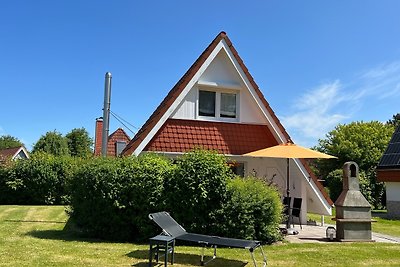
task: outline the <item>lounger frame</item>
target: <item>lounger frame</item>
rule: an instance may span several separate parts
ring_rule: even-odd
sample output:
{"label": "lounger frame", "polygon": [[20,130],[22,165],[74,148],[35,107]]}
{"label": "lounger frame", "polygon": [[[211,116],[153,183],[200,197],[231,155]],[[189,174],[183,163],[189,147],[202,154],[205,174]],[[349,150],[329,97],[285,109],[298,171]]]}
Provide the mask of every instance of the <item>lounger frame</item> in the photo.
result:
{"label": "lounger frame", "polygon": [[[205,265],[213,260],[217,257],[217,246],[228,247],[241,248],[248,249],[251,255],[252,260],[255,267],[257,267],[257,263],[255,259],[254,252],[256,248],[260,248],[263,259],[263,267],[267,266],[267,258],[262,248],[260,241],[249,240],[229,238],[214,236],[189,233],[179,224],[172,218],[168,212],[162,211],[164,212],[153,213],[149,214],[149,218],[157,224],[162,230],[164,234],[173,237],[178,240],[196,243],[201,246],[202,246],[202,250],[200,262],[202,266]],[[214,251],[213,255],[209,261],[205,261],[205,250],[207,246],[213,247]]]}

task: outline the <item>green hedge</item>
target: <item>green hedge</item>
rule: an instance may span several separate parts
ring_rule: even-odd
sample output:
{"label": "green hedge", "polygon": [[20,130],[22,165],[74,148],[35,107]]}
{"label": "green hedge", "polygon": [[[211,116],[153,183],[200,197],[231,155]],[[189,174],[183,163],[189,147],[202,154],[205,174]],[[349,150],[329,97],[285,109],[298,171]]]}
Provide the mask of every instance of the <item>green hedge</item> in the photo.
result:
{"label": "green hedge", "polygon": [[225,226],[223,235],[238,238],[262,240],[269,243],[279,240],[281,236],[277,230],[282,217],[282,204],[280,200],[280,195],[276,188],[268,186],[262,181],[252,177],[246,178],[237,178],[229,180],[227,188],[228,200],[224,206],[224,211],[223,215],[224,221],[221,225]]}
{"label": "green hedge", "polygon": [[260,240],[270,243],[279,240],[278,225],[282,208],[279,195],[276,190],[253,178],[235,178],[226,163],[226,158],[213,152],[201,150],[195,150],[178,158],[174,161],[154,154],[146,154],[140,157],[118,158],[90,158],[85,160],[69,157],[57,157],[41,153],[32,155],[31,159],[18,161],[6,166],[0,167],[0,204],[70,204],[68,211],[72,223],[83,233],[90,236],[110,240],[143,241],[161,231],[148,218],[149,213],[164,210],[169,211],[173,217],[189,231],[199,233]]}
{"label": "green hedge", "polygon": [[154,225],[147,217],[149,213],[166,210],[187,230],[191,232],[234,237],[256,239],[270,243],[280,239],[278,228],[282,208],[279,195],[276,190],[257,180],[249,178],[235,178],[226,163],[226,158],[213,152],[196,150],[179,157],[173,164],[170,160],[151,154],[138,157],[110,159],[99,158],[90,161],[77,172],[71,184],[71,218],[81,230],[92,236],[105,239],[143,241],[160,232],[159,228]]}
{"label": "green hedge", "polygon": [[19,160],[6,166],[0,167],[0,204],[53,204],[64,204],[68,198],[66,189],[66,185],[75,172],[77,165],[77,159],[69,157],[57,157],[43,153],[36,153],[28,160]]}
{"label": "green hedge", "polygon": [[173,167],[167,159],[154,155],[149,154],[138,158],[134,157],[126,158],[97,158],[90,161],[78,170],[71,184],[71,206],[70,215],[73,222],[89,235],[105,239],[122,240],[144,240],[154,233],[155,228],[148,219],[148,214],[162,209],[163,180],[172,174]]}

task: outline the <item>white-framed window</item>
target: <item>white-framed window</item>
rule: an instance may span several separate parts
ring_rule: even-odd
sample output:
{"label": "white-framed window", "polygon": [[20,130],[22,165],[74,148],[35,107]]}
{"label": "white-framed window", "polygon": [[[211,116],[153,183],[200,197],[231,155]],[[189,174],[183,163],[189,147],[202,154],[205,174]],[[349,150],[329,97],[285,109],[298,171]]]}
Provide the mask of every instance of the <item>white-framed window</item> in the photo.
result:
{"label": "white-framed window", "polygon": [[199,88],[198,95],[198,117],[201,119],[215,120],[230,121],[238,121],[239,119],[238,112],[239,114],[239,92],[231,90],[208,90]]}
{"label": "white-framed window", "polygon": [[237,111],[236,113],[237,107],[237,103],[236,99],[237,95],[233,93],[221,93],[220,104],[220,117],[229,118],[236,118],[237,116]]}
{"label": "white-framed window", "polygon": [[211,91],[199,90],[199,113],[198,111],[199,116],[202,116],[215,117],[216,111],[215,113],[216,101],[216,92]]}

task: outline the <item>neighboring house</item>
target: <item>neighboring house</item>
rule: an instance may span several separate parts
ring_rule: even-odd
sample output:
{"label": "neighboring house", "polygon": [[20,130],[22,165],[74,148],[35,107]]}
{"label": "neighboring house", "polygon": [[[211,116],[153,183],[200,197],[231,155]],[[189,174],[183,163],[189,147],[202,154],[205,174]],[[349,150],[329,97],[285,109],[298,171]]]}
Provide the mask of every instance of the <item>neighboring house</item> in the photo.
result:
{"label": "neighboring house", "polygon": [[[108,138],[107,151],[107,156],[119,156],[123,150],[130,141],[131,139],[130,138],[122,128],[118,128],[118,129],[111,134],[110,134]],[[102,145],[103,118],[96,118],[95,138],[94,155],[97,156],[101,155]]]}
{"label": "neighboring house", "polygon": [[384,154],[383,155],[377,167],[377,177],[379,182],[385,182],[386,186],[386,198],[387,214],[389,217],[393,217],[400,218],[400,126],[398,126],[393,135]]}
{"label": "neighboring house", "polygon": [[5,149],[1,149],[0,152],[0,163],[4,162],[8,160],[29,159],[29,154],[25,147],[24,146],[20,146],[18,147]]}
{"label": "neighboring house", "polygon": [[[174,157],[197,147],[216,150],[234,162],[234,171],[241,175],[253,175],[277,185],[283,193],[286,186],[286,160],[269,158],[254,158],[241,156],[246,153],[286,142],[291,139],[271,108],[226,34],[222,31],[211,43],[173,88],[123,151],[123,155],[137,155],[149,151],[162,153],[170,157]],[[304,198],[301,219],[305,223],[307,211],[325,215],[331,215],[331,207],[333,203],[304,160],[291,161],[290,175],[291,179],[291,196]]]}

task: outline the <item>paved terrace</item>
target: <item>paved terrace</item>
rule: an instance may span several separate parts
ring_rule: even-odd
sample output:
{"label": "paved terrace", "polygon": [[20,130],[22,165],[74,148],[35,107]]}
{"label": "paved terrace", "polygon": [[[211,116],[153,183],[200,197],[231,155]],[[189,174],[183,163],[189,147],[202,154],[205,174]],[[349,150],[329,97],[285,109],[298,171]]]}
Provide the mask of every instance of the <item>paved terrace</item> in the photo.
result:
{"label": "paved terrace", "polygon": [[[313,243],[326,242],[330,242],[326,237],[326,230],[328,226],[332,226],[336,228],[335,225],[326,224],[323,226],[304,225],[302,230],[299,225],[295,225],[295,229],[300,233],[297,235],[287,235],[285,238],[288,242],[293,243]],[[394,243],[400,243],[400,237],[395,237],[378,233],[372,233],[372,238],[375,242]]]}

